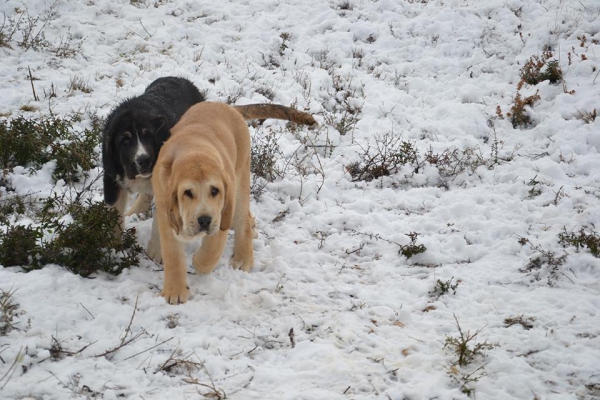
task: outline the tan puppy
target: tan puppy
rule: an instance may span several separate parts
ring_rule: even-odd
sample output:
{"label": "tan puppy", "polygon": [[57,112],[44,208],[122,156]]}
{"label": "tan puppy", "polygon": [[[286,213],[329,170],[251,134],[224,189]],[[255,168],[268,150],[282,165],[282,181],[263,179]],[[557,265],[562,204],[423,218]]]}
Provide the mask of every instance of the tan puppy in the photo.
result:
{"label": "tan puppy", "polygon": [[245,119],[261,118],[280,118],[307,125],[316,124],[311,115],[282,106],[272,105],[229,106],[221,103],[203,102],[191,107],[171,130],[171,137],[161,148],[152,178],[156,205],[156,217],[161,241],[151,240],[148,253],[156,259],[162,258],[165,274],[162,295],[171,304],[185,303],[190,295],[187,284],[187,264],[184,252],[185,242],[198,238],[203,238],[201,246],[194,254],[193,263],[199,273],[209,273],[216,267],[222,253],[230,227],[234,228],[234,253],[230,263],[233,268],[250,271],[253,266],[253,219],[250,213],[250,137]]}

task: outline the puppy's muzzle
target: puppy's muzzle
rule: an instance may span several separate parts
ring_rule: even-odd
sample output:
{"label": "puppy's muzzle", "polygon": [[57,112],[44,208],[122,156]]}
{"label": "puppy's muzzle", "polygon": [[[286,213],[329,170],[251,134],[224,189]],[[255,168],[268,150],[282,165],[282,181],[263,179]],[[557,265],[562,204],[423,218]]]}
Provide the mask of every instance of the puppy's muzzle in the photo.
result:
{"label": "puppy's muzzle", "polygon": [[135,159],[135,166],[139,173],[138,175],[144,178],[150,177],[152,173],[153,162],[151,157],[147,155],[143,155],[138,157]]}
{"label": "puppy's muzzle", "polygon": [[205,215],[204,216],[200,216],[197,220],[200,232],[208,232],[212,221],[212,217]]}

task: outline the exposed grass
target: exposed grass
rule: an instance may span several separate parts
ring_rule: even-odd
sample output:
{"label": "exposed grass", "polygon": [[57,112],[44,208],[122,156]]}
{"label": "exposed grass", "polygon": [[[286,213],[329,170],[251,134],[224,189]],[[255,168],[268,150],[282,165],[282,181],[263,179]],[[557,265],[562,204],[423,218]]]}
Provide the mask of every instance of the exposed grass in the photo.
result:
{"label": "exposed grass", "polygon": [[81,77],[77,75],[75,75],[70,78],[69,87],[69,93],[71,94],[76,91],[80,91],[84,93],[91,93],[92,91],[91,87],[89,85],[88,81]]}
{"label": "exposed grass", "polygon": [[597,117],[597,110],[595,107],[593,110],[588,112],[582,111],[577,109],[577,111],[574,115],[574,117],[580,120],[581,120],[587,124],[589,124],[595,121]]}
{"label": "exposed grass", "polygon": [[18,315],[19,305],[14,298],[14,294],[16,291],[16,289],[10,291],[6,291],[0,288],[0,337],[5,335],[16,328],[14,324],[14,320]]}

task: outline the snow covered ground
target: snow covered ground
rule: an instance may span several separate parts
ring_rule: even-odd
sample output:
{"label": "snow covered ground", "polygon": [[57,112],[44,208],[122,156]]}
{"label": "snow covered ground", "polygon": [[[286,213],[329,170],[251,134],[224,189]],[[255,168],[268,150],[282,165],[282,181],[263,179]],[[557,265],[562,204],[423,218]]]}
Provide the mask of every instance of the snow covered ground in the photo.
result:
{"label": "snow covered ground", "polygon": [[[74,58],[60,58],[47,49],[0,48],[0,111],[3,116],[83,113],[82,127],[89,125],[92,113],[105,117],[120,100],[139,93],[158,76],[176,75],[190,78],[212,101],[273,102],[309,110],[321,124],[319,131],[290,131],[282,121],[251,129],[255,141],[274,131],[280,148],[279,167],[286,171],[251,202],[260,236],[254,242],[256,265],[251,273],[230,270],[231,241],[218,269],[207,276],[189,275],[193,298],[184,305],[170,306],[158,295],[162,280],[161,268],[148,260],[116,277],[81,278],[56,265],[26,274],[15,268],[0,267],[0,289],[14,292],[19,311],[15,329],[0,337],[0,399],[128,398],[133,399],[455,399],[600,399],[600,261],[587,250],[557,244],[561,230],[595,229],[600,222],[600,119],[586,123],[576,115],[600,108],[600,3],[596,0],[262,0],[226,1],[90,0],[82,1],[4,0],[0,9],[8,18],[26,10],[31,17],[52,14],[43,30],[46,41],[81,46]],[[443,176],[435,166],[425,164],[416,172],[408,165],[386,178],[354,182],[346,168],[387,133],[415,144],[421,155],[453,149],[474,155],[466,161],[482,164],[452,177]],[[497,116],[497,105],[505,115],[513,103],[524,62],[550,49],[563,71],[564,83],[524,85],[520,94],[541,96],[529,113],[533,124],[522,129]],[[466,366],[457,366],[450,339],[459,337],[458,321],[463,334],[479,332],[469,345],[490,344]],[[34,176],[19,169],[7,176],[18,193],[53,188],[48,167]],[[543,251],[569,255],[555,276],[548,265],[529,272],[520,271]],[[412,231],[427,250],[408,259],[397,251],[408,243]],[[136,227],[141,245],[149,240],[151,220],[131,217],[126,226]],[[437,282],[459,283],[454,294],[432,295]],[[74,354],[55,361],[48,357],[55,341]],[[73,79],[81,79],[91,91],[68,90]],[[27,68],[32,71],[40,101],[34,101]],[[43,98],[54,85],[57,97]],[[522,322],[509,327],[509,317]],[[119,350],[103,355],[123,342]]]}

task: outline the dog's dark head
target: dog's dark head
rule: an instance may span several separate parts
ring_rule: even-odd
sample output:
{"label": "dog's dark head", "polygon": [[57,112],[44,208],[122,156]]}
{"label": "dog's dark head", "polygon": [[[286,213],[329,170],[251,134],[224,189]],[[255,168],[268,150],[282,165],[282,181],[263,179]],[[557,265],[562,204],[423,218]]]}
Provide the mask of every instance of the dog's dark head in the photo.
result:
{"label": "dog's dark head", "polygon": [[110,119],[105,128],[102,152],[105,175],[105,199],[110,205],[116,201],[117,192],[113,196],[106,192],[107,184],[112,182],[114,186],[119,182],[130,180],[150,178],[161,146],[168,138],[170,133],[166,117],[158,115],[153,115],[135,110],[126,110]]}

